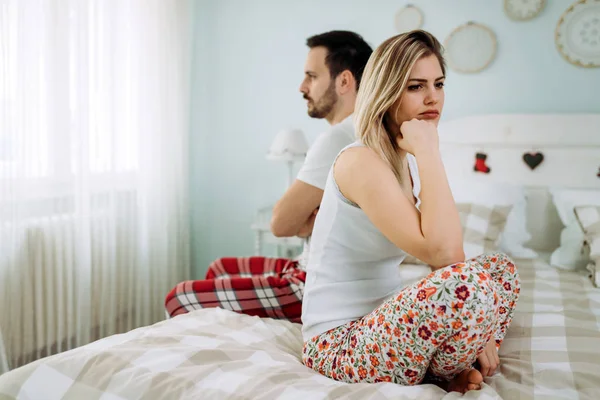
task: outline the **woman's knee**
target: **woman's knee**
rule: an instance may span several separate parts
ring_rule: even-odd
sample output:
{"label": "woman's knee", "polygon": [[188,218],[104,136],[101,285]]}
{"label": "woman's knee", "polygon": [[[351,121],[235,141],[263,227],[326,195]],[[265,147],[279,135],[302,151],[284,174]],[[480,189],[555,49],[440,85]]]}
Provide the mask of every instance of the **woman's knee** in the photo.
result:
{"label": "woman's knee", "polygon": [[520,291],[520,280],[516,264],[514,262],[509,256],[502,252],[486,253],[480,263],[475,263],[475,267],[480,269],[490,276],[490,281],[495,281],[497,285],[501,286],[504,293],[510,293],[515,303],[518,298]]}
{"label": "woman's knee", "polygon": [[495,258],[496,265],[500,267],[499,269],[505,278],[504,280],[514,281],[516,286],[518,283],[518,276],[519,278],[517,267],[513,260],[507,255],[504,253],[498,252],[492,254],[492,262]]}
{"label": "woman's knee", "polygon": [[493,275],[507,275],[508,280],[515,280],[518,276],[517,267],[511,257],[504,253],[500,252],[494,252],[490,253],[486,253],[467,262],[475,267],[479,267]]}
{"label": "woman's knee", "polygon": [[454,298],[450,299],[454,302],[465,303],[473,302],[481,304],[491,301],[493,299],[495,288],[492,284],[493,279],[489,273],[478,265],[471,263],[464,263],[466,264],[454,266],[442,273],[441,277],[446,281],[445,290]]}
{"label": "woman's knee", "polygon": [[489,254],[489,257],[493,259],[497,263],[502,265],[513,264],[514,266],[514,262],[511,257],[506,254],[507,253],[499,252],[494,252]]}

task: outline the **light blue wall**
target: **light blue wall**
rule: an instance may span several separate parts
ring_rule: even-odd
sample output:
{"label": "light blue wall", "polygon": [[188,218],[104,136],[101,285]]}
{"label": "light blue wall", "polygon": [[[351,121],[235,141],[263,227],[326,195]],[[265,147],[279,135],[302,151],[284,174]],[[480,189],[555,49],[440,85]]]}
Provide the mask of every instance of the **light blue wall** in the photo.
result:
{"label": "light blue wall", "polygon": [[254,238],[250,227],[256,209],[276,201],[285,189],[285,166],[265,159],[266,152],[277,131],[285,127],[303,128],[310,143],[327,126],[325,121],[310,119],[306,114],[305,103],[297,89],[301,81],[306,53],[305,40],[310,35],[334,29],[345,29],[357,31],[374,47],[394,33],[393,14],[406,3],[416,4],[425,15],[424,27],[443,41],[455,27],[470,20],[486,24],[495,31],[498,41],[496,60],[480,74],[462,75],[449,70],[446,89],[445,119],[475,114],[520,112],[539,113],[600,112],[600,69],[582,69],[565,62],[555,48],[554,31],[559,17],[572,1],[568,0],[547,1],[546,7],[538,17],[528,22],[513,22],[504,15],[502,0],[413,0],[409,1],[385,0],[196,0],[195,5],[195,40],[192,130],[191,134],[192,258],[197,278],[202,276],[209,262],[219,256],[252,255]]}

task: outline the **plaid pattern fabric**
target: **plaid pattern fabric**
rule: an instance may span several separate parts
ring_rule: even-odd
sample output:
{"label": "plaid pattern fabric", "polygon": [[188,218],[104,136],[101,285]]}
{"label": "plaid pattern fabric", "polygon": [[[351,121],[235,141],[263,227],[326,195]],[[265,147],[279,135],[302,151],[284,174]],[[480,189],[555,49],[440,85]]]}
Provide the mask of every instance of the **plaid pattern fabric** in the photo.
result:
{"label": "plaid pattern fabric", "polygon": [[589,251],[590,262],[587,267],[591,274],[591,278],[595,285],[600,287],[600,206],[580,206],[575,208],[575,215],[585,235],[585,245]]}
{"label": "plaid pattern fabric", "polygon": [[497,243],[507,221],[508,216],[513,206],[500,206],[496,205],[492,206],[464,203],[458,203],[457,208],[459,212],[463,233],[464,250],[466,258],[469,259],[485,253],[497,251],[498,247]]}
{"label": "plaid pattern fabric", "polygon": [[281,258],[251,257],[238,258],[230,257],[218,259],[209,266],[205,280],[185,281],[175,286],[166,297],[165,306],[167,314],[171,317],[191,311],[206,308],[217,307],[254,316],[287,319],[293,322],[300,322],[305,276],[305,272],[300,269],[296,261]]}
{"label": "plaid pattern fabric", "polygon": [[[466,259],[470,259],[485,253],[489,253],[498,251],[498,240],[504,229],[512,206],[490,206],[478,204],[464,203],[458,203],[456,204],[463,230],[463,236],[464,250]],[[408,254],[404,261],[407,264],[427,264]]]}
{"label": "plaid pattern fabric", "polygon": [[[302,345],[301,326],[284,320],[262,319],[215,308],[209,308],[189,313],[120,335],[115,335],[76,349],[40,360],[0,376],[0,400],[24,399],[33,400],[64,399],[224,399],[382,399],[457,399],[463,397],[456,393],[448,394],[432,384],[405,387],[390,383],[364,384],[346,384],[326,378],[301,364]],[[517,262],[521,279],[521,294],[511,326],[501,347],[499,373],[486,379],[482,391],[465,394],[468,399],[505,399],[510,400],[545,399],[596,400],[600,398],[600,293],[585,276],[577,272],[554,269],[542,260]]]}
{"label": "plaid pattern fabric", "polygon": [[518,261],[522,290],[513,321],[508,334],[500,350],[501,369],[502,375],[492,377],[487,381],[506,399],[562,399],[587,400],[600,399],[600,292],[592,284],[582,271],[570,271],[553,268],[545,261],[538,259],[531,262]]}

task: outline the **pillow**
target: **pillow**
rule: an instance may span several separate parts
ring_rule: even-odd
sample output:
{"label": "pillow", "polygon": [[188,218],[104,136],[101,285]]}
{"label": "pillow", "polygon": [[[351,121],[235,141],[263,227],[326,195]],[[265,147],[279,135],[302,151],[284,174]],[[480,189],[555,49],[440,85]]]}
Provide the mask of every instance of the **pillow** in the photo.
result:
{"label": "pillow", "polygon": [[499,250],[515,258],[528,259],[533,259],[538,257],[538,253],[524,245],[527,241],[531,239],[531,235],[527,230],[526,224],[527,218],[526,214],[527,202],[527,197],[523,191],[523,195],[516,201],[507,219],[506,225],[500,239]]}
{"label": "pillow", "polygon": [[472,258],[482,254],[498,250],[498,241],[506,225],[512,206],[508,205],[503,206],[497,205],[490,206],[486,205],[465,203],[458,203],[457,206],[460,216],[463,233],[464,250],[466,259]]}
{"label": "pillow", "polygon": [[589,259],[588,254],[586,254],[586,250],[583,244],[585,239],[581,228],[576,221],[566,226],[562,231],[560,237],[560,246],[553,251],[550,258],[550,264],[555,267],[570,270],[576,270],[584,268]]}
{"label": "pillow", "polygon": [[564,226],[562,233],[561,231],[560,245],[552,254],[550,260],[551,265],[559,268],[573,270],[585,268],[589,261],[589,249],[584,246],[585,237],[583,229],[575,213],[575,209],[579,206],[600,206],[600,190],[571,189],[557,188],[551,188],[550,191],[559,216]]}
{"label": "pillow", "polygon": [[577,218],[575,214],[575,208],[579,206],[600,206],[600,189],[577,189],[551,188],[550,191],[559,216],[564,225],[567,226],[572,222],[576,222]]}
{"label": "pillow", "polygon": [[499,245],[497,249],[515,258],[538,258],[538,253],[524,245],[531,237],[527,230],[526,223],[526,213],[527,199],[524,186],[494,182],[487,176],[478,176],[467,179],[456,179],[448,180],[456,203],[470,203],[494,206],[512,206],[511,212],[508,217],[504,230],[500,236]]}
{"label": "pillow", "polygon": [[[490,206],[486,205],[469,203],[457,203],[457,207],[460,217],[463,235],[464,249],[466,260],[480,255],[484,253],[499,251],[498,244],[497,244],[507,222],[512,206],[508,205],[503,206],[497,205]],[[408,254],[403,263],[421,265],[425,263]]]}

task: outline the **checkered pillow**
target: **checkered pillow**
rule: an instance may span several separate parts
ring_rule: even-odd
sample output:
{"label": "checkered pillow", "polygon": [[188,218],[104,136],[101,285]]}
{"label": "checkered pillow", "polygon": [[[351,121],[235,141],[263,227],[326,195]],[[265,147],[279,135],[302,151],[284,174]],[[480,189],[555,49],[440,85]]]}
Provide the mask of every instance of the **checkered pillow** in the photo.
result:
{"label": "checkered pillow", "polygon": [[585,242],[584,246],[589,250],[589,254],[590,262],[587,268],[592,274],[593,282],[600,287],[600,206],[577,206],[574,210],[577,219],[585,235]]}
{"label": "checkered pillow", "polygon": [[506,224],[508,216],[512,208],[512,205],[501,206],[497,205],[491,206],[477,204],[463,203],[458,203],[457,207],[460,215],[461,223],[463,230],[464,252],[467,259],[475,257],[484,253],[492,252],[498,250],[497,244]]}
{"label": "checkered pillow", "polygon": [[[505,227],[512,205],[501,206],[497,205],[490,206],[486,205],[467,203],[457,203],[457,207],[463,229],[463,241],[466,260],[488,252],[498,251],[498,241]],[[412,256],[408,255],[403,263],[410,264],[426,264]]]}

